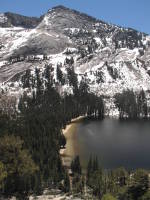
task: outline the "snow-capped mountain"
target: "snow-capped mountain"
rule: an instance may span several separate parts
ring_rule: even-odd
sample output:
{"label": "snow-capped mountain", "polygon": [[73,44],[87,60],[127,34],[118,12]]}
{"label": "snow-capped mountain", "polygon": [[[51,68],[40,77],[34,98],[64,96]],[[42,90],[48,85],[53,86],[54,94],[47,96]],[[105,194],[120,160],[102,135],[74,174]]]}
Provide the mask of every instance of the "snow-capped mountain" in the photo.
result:
{"label": "snow-capped mountain", "polygon": [[52,63],[55,70],[58,63],[62,63],[62,71],[66,73],[64,65],[63,65],[66,58],[70,59],[72,56],[74,59],[74,65],[75,71],[78,75],[79,80],[86,77],[88,81],[91,91],[110,97],[126,88],[137,90],[143,89],[146,91],[150,91],[150,36],[130,28],[124,28],[98,20],[85,14],[61,6],[57,6],[48,11],[45,15],[39,18],[24,17],[20,15],[9,13],[0,14],[0,83],[2,88],[9,87],[10,91],[13,80],[14,81],[12,89],[14,91],[19,89],[19,83],[12,77],[22,74],[22,72],[29,68],[39,67],[42,70],[46,63]]}

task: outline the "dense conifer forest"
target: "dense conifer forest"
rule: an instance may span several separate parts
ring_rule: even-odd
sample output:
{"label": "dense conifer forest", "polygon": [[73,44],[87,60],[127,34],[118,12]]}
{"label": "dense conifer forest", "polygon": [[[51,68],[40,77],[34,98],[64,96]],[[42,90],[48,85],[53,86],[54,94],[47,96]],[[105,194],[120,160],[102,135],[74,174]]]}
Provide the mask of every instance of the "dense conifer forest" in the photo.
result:
{"label": "dense conifer forest", "polygon": [[[47,65],[42,73],[36,67],[34,77],[28,69],[22,77],[22,85],[24,89],[24,94],[20,97],[17,107],[15,98],[14,101],[10,101],[8,96],[7,98],[5,94],[1,94],[1,100],[0,121],[0,131],[1,135],[0,150],[0,168],[1,172],[0,185],[1,194],[5,196],[10,196],[14,195],[21,199],[29,196],[29,194],[41,194],[44,188],[54,188],[59,187],[66,192],[70,190],[68,184],[69,180],[67,171],[62,165],[61,159],[59,153],[60,148],[64,146],[66,142],[61,130],[71,121],[71,119],[81,115],[85,115],[101,119],[104,117],[104,104],[102,98],[90,93],[88,86],[83,80],[79,83],[72,67],[68,68],[68,73],[67,77],[70,86],[72,86],[73,90],[72,94],[65,94],[62,96],[58,93],[53,76],[53,69],[51,65]],[[58,79],[62,85],[63,84],[61,70],[58,68],[57,73]]]}
{"label": "dense conifer forest", "polygon": [[[99,164],[97,157],[91,157],[88,163],[86,173],[83,173],[79,156],[75,157],[70,166],[72,173],[70,178],[68,171],[63,165],[59,152],[62,147],[65,147],[66,140],[61,131],[72,119],[82,115],[96,119],[104,119],[105,106],[102,98],[90,92],[86,79],[83,79],[79,82],[73,67],[73,60],[66,60],[67,66],[67,76],[66,78],[61,70],[61,65],[57,65],[57,83],[54,77],[53,69],[52,65],[46,65],[45,70],[41,72],[39,68],[35,68],[34,74],[31,70],[27,70],[22,77],[21,80],[24,91],[17,103],[17,98],[11,98],[2,92],[0,99],[0,194],[5,197],[16,196],[19,200],[28,199],[29,195],[33,194],[37,195],[41,194],[45,188],[58,188],[66,193],[71,192],[75,194],[85,195],[85,187],[89,194],[98,199],[107,200],[140,200],[149,199],[150,195],[148,188],[149,184],[148,171],[143,170],[127,171],[123,168],[112,170],[104,170]],[[139,118],[148,118],[148,108],[144,90],[137,94],[129,90],[115,96],[115,101],[116,105],[119,109],[120,114],[120,118],[128,118],[132,119]],[[67,83],[72,89],[72,93],[68,93],[60,94],[57,86],[62,86]]]}
{"label": "dense conifer forest", "polygon": [[139,119],[143,118],[147,119],[149,116],[149,109],[145,92],[142,90],[138,93],[136,93],[131,90],[125,90],[120,94],[116,94],[115,97],[115,103],[119,110],[119,115],[120,119]]}

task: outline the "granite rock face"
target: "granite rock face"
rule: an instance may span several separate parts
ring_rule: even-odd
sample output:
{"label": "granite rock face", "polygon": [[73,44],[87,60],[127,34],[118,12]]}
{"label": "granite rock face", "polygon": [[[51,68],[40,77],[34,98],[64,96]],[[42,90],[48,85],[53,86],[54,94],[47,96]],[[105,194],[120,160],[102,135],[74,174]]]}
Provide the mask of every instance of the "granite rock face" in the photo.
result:
{"label": "granite rock face", "polygon": [[[74,67],[80,81],[83,76],[87,78],[91,91],[111,97],[116,93],[128,88],[137,91],[143,89],[146,91],[150,91],[150,36],[146,34],[130,28],[125,28],[110,24],[74,10],[62,6],[58,6],[49,10],[46,14],[39,18],[25,17],[20,15],[9,13],[0,14],[0,83],[5,82],[9,80],[18,73],[22,72],[26,69],[38,66],[42,69],[46,63],[52,63],[55,70],[58,63],[62,62],[62,69],[65,74],[66,72],[63,66],[65,59],[73,57],[74,61]],[[34,62],[30,62],[30,59],[27,60],[30,56],[35,57]],[[50,58],[46,62],[42,57],[46,55]]]}

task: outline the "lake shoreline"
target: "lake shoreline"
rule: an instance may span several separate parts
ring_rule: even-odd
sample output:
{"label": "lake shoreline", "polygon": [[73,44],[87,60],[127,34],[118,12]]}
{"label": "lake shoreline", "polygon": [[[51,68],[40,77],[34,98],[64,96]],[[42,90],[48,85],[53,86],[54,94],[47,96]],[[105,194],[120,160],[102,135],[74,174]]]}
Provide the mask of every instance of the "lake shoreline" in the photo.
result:
{"label": "lake shoreline", "polygon": [[76,140],[76,135],[74,134],[75,132],[77,123],[80,123],[84,118],[85,120],[86,116],[79,116],[79,117],[72,119],[70,123],[67,125],[66,125],[65,129],[62,129],[62,132],[66,139],[66,144],[65,148],[61,149],[60,150],[60,154],[62,161],[63,166],[69,168],[70,168],[70,166],[72,159],[72,155],[76,155],[78,150],[78,149],[75,142]]}
{"label": "lake shoreline", "polygon": [[139,168],[148,169],[150,168],[150,161],[148,158],[148,153],[150,149],[149,143],[150,139],[150,133],[149,135],[150,125],[149,120],[120,120],[108,117],[102,120],[96,120],[88,119],[88,117],[81,116],[72,120],[66,127],[66,128],[62,130],[64,135],[66,139],[66,148],[60,150],[60,154],[62,159],[63,165],[69,168],[72,160],[76,155],[80,155],[80,161],[83,168],[87,168],[87,163],[91,155],[97,156],[101,166],[106,169],[114,169],[123,166],[127,169],[132,170]]}

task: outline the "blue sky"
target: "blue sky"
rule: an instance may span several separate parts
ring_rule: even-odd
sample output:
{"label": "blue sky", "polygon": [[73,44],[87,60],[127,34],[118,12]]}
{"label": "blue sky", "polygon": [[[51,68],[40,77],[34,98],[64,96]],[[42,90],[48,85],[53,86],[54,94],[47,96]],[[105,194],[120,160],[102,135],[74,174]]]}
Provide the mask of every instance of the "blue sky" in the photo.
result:
{"label": "blue sky", "polygon": [[47,12],[48,9],[57,5],[63,5],[86,13],[99,19],[101,19],[107,22],[111,22],[111,23],[120,25],[122,26],[134,28],[140,31],[145,32],[150,34],[150,0],[0,0],[0,12],[5,12],[9,11],[29,16],[39,16]]}

